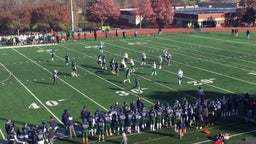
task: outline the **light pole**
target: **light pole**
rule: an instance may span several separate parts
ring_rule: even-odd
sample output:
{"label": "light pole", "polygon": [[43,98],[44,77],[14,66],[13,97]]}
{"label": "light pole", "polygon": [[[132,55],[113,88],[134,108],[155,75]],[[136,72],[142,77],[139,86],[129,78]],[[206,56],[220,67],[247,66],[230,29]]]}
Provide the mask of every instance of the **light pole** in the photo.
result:
{"label": "light pole", "polygon": [[73,8],[73,0],[70,0],[70,4],[71,2],[70,6],[71,18],[71,32],[75,31],[74,30],[74,21]]}

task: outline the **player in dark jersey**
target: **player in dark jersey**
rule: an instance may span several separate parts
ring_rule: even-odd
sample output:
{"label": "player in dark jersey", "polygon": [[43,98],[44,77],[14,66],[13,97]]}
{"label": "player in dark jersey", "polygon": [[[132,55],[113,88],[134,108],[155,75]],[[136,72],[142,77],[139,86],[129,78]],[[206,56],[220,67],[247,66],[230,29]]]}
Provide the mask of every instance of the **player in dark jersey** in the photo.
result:
{"label": "player in dark jersey", "polygon": [[130,84],[131,83],[130,79],[131,71],[132,70],[128,69],[126,71],[126,79],[122,81],[124,82],[122,83],[126,83],[127,80]]}
{"label": "player in dark jersey", "polygon": [[70,65],[69,64],[70,59],[67,53],[65,56],[65,58],[66,66]]}
{"label": "player in dark jersey", "polygon": [[134,114],[134,119],[133,117],[135,127],[135,131],[138,133],[140,133],[140,124],[141,116],[138,110],[136,110],[136,112]]}
{"label": "player in dark jersey", "polygon": [[119,118],[119,124],[118,131],[118,135],[120,134],[120,130],[122,132],[124,132],[125,128],[125,121],[126,117],[125,113],[120,113]]}
{"label": "player in dark jersey", "polygon": [[150,131],[155,131],[156,115],[156,109],[155,111],[154,107],[152,107],[149,113],[150,119]]}
{"label": "player in dark jersey", "polygon": [[89,122],[88,121],[84,121],[82,124],[82,144],[88,144],[89,129]]}
{"label": "player in dark jersey", "polygon": [[104,133],[105,135],[104,130],[104,124],[105,126],[103,118],[99,118],[98,122],[97,120],[97,124],[98,138],[98,142],[102,141],[106,141],[105,140]]}
{"label": "player in dark jersey", "polygon": [[108,113],[106,113],[104,117],[105,126],[106,136],[112,136],[112,131],[111,126],[112,118],[110,114]]}
{"label": "player in dark jersey", "polygon": [[56,54],[54,50],[52,49],[51,53],[50,51],[51,57],[51,61],[54,61],[54,58]]}
{"label": "player in dark jersey", "polygon": [[132,130],[133,117],[133,113],[134,114],[132,110],[130,110],[126,115],[126,122],[125,126],[126,124],[126,129],[129,134],[131,134]]}
{"label": "player in dark jersey", "polygon": [[135,89],[136,87],[139,91],[140,89],[140,79],[138,75],[135,75]]}
{"label": "player in dark jersey", "polygon": [[71,63],[72,67],[72,69],[71,76],[76,77],[78,76],[77,71],[77,69],[76,62],[72,61],[72,65]]}

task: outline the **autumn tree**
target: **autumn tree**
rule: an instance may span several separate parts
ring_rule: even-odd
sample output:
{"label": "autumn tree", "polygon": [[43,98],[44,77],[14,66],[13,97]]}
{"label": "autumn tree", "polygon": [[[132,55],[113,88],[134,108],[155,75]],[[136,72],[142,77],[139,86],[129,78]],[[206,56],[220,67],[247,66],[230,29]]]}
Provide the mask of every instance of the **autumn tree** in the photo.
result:
{"label": "autumn tree", "polygon": [[101,26],[103,26],[105,22],[111,18],[116,19],[118,18],[120,14],[119,5],[118,3],[113,2],[113,0],[95,0],[90,3],[86,13],[88,20],[95,22],[101,22]]}
{"label": "autumn tree", "polygon": [[249,25],[253,25],[253,26],[255,25],[256,13],[256,0],[241,0],[239,3],[239,5],[243,8],[240,8],[237,12],[237,16],[239,21],[245,23]]}
{"label": "autumn tree", "polygon": [[151,19],[154,13],[152,8],[151,5],[151,1],[149,0],[132,0],[132,5],[135,9],[134,11],[134,15],[139,16],[140,23],[139,23],[140,25],[140,29],[142,24],[142,22],[141,24],[142,19],[149,20]]}
{"label": "autumn tree", "polygon": [[24,5],[17,7],[12,10],[13,18],[12,23],[14,27],[14,29],[17,29],[18,35],[20,30],[31,30],[31,22],[32,14],[34,9],[33,5],[29,4],[25,4],[27,5]]}
{"label": "autumn tree", "polygon": [[32,14],[32,19],[33,29],[37,30],[42,29],[47,29],[62,30],[66,29],[67,26],[70,25],[70,8],[66,5],[61,3],[51,2],[46,2],[48,3],[43,3],[36,8],[35,9]]}
{"label": "autumn tree", "polygon": [[172,8],[172,6],[170,0],[152,0],[152,6],[154,13],[154,14],[152,22],[158,25],[159,28],[161,28],[165,25],[171,24],[173,20],[174,12]]}

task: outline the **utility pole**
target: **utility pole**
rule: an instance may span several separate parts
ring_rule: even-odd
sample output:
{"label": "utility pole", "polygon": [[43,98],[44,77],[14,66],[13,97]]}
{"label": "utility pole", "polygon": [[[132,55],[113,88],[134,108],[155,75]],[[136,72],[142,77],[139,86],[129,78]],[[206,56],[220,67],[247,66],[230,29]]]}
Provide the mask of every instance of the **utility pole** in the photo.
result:
{"label": "utility pole", "polygon": [[71,19],[71,32],[75,31],[74,30],[74,20],[73,7],[73,0],[70,1],[71,4],[70,5]]}

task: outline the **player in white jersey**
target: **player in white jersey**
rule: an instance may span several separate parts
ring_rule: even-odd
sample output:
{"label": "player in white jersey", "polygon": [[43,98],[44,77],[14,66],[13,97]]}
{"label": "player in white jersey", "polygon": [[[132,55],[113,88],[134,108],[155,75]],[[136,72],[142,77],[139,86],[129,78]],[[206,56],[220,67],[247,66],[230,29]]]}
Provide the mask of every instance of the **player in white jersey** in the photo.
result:
{"label": "player in white jersey", "polygon": [[123,57],[126,63],[130,63],[128,61],[129,56],[128,58],[128,54],[129,53],[125,52],[124,57]]}
{"label": "player in white jersey", "polygon": [[135,64],[133,60],[134,59],[130,59],[131,71],[134,72],[135,72],[135,67],[134,69]]}
{"label": "player in white jersey", "polygon": [[155,62],[153,62],[152,67],[152,71],[151,76],[156,75],[157,75],[156,70],[157,67]]}
{"label": "player in white jersey", "polygon": [[183,71],[180,69],[179,68],[178,75],[178,82],[180,86],[181,84],[183,75]]}
{"label": "player in white jersey", "polygon": [[53,78],[53,84],[57,84],[57,79],[58,71],[56,70],[54,70],[52,74]]}
{"label": "player in white jersey", "polygon": [[142,58],[141,65],[146,65],[146,59],[147,57],[145,52],[142,53]]}
{"label": "player in white jersey", "polygon": [[121,69],[122,67],[125,71],[127,69],[127,65],[124,58],[123,60],[122,58],[121,63]]}
{"label": "player in white jersey", "polygon": [[163,59],[161,55],[158,57],[159,69],[163,68],[162,67],[162,65]]}
{"label": "player in white jersey", "polygon": [[103,48],[104,42],[100,42],[100,44],[99,49],[101,54],[103,54]]}

